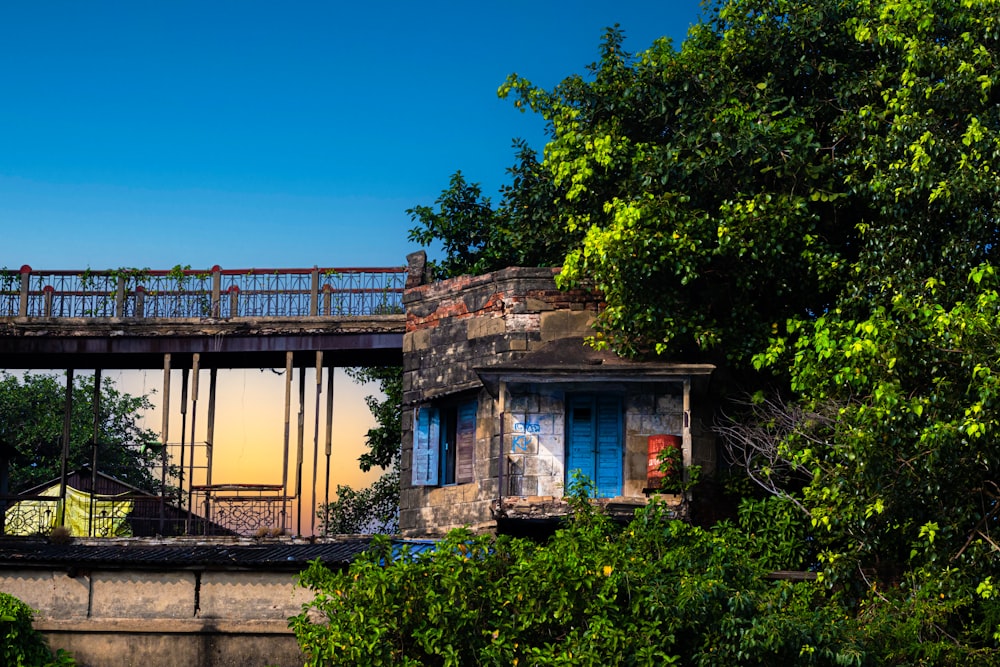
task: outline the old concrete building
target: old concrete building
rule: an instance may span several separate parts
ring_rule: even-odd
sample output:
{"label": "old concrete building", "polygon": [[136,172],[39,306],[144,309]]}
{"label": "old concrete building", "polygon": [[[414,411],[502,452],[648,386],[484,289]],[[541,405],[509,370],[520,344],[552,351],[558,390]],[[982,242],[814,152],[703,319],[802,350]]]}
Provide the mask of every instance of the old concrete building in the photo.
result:
{"label": "old concrete building", "polygon": [[480,276],[465,276],[438,282],[424,281],[423,253],[410,256],[410,277],[404,297],[407,319],[404,347],[404,404],[400,526],[404,535],[439,535],[454,527],[469,526],[477,530],[511,529],[528,522],[553,519],[568,510],[562,499],[575,470],[593,480],[600,501],[625,514],[646,503],[652,486],[648,478],[649,440],[668,438],[682,447],[684,463],[711,471],[715,465],[714,441],[699,419],[698,398],[714,368],[710,365],[625,360],[610,352],[594,350],[584,343],[600,306],[599,297],[587,290],[560,291],[555,283],[556,268],[510,268]]}

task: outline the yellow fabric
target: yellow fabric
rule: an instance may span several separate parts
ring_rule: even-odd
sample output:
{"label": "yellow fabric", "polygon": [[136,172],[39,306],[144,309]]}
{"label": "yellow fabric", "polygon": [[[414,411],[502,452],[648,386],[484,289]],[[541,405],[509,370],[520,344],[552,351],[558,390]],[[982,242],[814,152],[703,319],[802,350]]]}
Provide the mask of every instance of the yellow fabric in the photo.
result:
{"label": "yellow fabric", "polygon": [[[131,536],[131,529],[126,519],[133,509],[133,501],[96,498],[93,502],[94,514],[92,525],[90,520],[91,494],[67,486],[64,525],[68,527],[74,536],[88,536],[92,528],[92,537],[122,537]],[[7,535],[29,535],[49,532],[59,524],[60,501],[25,500],[17,503],[6,510],[5,531]],[[56,484],[44,490],[41,496],[58,498],[60,486]]]}

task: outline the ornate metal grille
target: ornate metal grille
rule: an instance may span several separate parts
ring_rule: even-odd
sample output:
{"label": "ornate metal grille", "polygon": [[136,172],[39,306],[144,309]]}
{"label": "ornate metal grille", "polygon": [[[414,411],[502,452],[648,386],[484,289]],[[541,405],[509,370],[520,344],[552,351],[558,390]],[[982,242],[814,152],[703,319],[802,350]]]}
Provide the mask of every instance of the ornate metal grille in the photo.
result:
{"label": "ornate metal grille", "polygon": [[58,510],[59,498],[47,496],[6,496],[0,502],[0,506],[5,510],[0,516],[3,520],[3,529],[0,534],[17,535],[46,535],[51,533]]}
{"label": "ornate metal grille", "polygon": [[202,511],[203,523],[191,531],[206,534],[235,534],[243,536],[275,536],[283,533],[287,525],[287,513],[291,498],[284,496],[282,485],[265,485],[231,484],[231,485],[195,486],[193,506]]}

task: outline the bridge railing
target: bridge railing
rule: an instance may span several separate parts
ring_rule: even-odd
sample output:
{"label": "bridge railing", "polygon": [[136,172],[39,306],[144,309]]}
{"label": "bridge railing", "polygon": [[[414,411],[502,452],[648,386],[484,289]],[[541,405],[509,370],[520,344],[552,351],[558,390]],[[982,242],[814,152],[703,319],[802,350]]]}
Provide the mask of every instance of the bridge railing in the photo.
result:
{"label": "bridge railing", "polygon": [[193,318],[367,316],[402,312],[402,294],[406,278],[406,268],[332,268],[224,270],[217,266],[205,271],[176,267],[170,270],[124,269],[101,271],[36,271],[25,265],[18,271],[0,270],[0,317],[119,318]]}

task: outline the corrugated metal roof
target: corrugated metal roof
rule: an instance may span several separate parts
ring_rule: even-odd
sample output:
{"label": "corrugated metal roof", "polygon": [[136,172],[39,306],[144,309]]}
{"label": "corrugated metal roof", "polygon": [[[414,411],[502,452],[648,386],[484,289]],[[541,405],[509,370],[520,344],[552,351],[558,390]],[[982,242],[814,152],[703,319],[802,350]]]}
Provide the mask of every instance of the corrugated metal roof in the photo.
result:
{"label": "corrugated metal roof", "polygon": [[353,537],[338,540],[315,542],[285,542],[235,543],[231,542],[186,544],[182,540],[168,544],[133,540],[126,541],[56,544],[40,540],[0,540],[0,568],[31,567],[138,569],[256,569],[300,571],[317,558],[330,567],[344,567],[369,547],[370,537]]}

